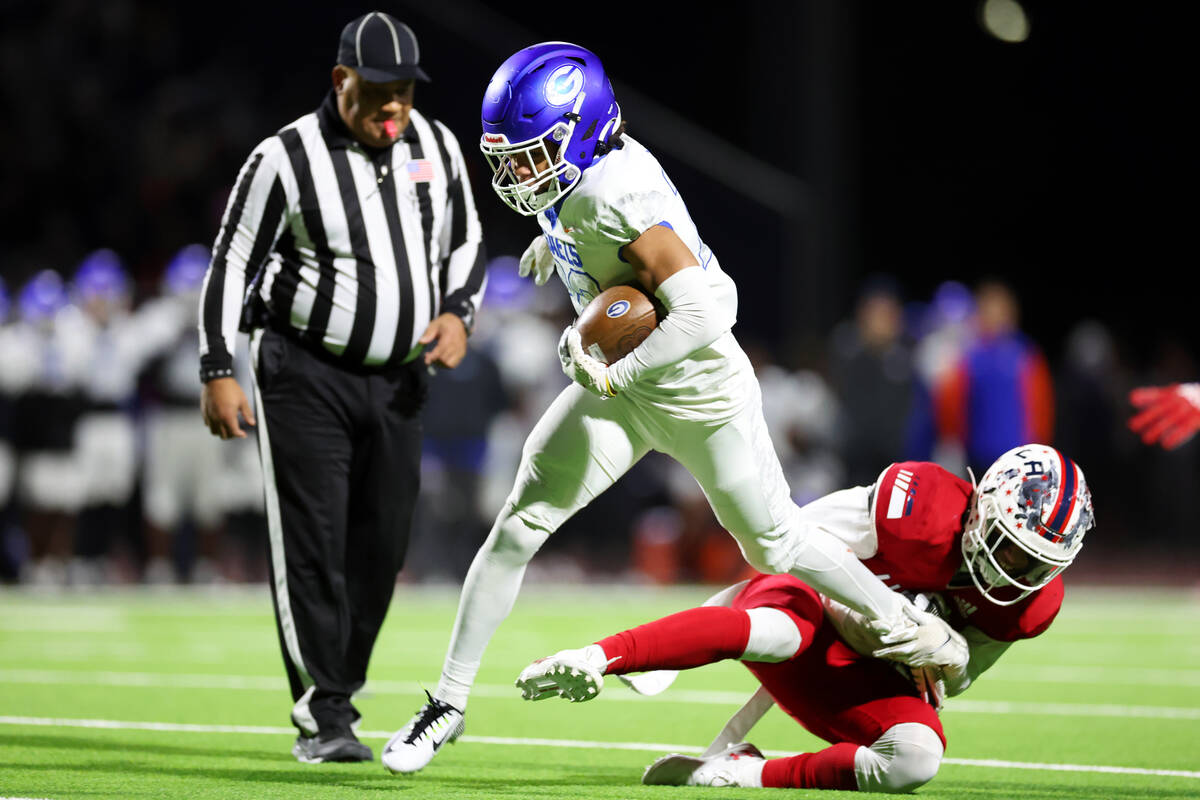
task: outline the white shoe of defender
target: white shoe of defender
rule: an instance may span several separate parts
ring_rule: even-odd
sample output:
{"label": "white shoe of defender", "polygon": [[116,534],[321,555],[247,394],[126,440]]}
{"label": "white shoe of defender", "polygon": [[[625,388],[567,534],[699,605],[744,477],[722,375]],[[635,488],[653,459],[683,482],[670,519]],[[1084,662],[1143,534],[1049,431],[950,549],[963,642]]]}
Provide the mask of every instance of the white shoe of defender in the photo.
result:
{"label": "white shoe of defender", "polygon": [[381,753],[381,762],[390,773],[414,773],[425,767],[445,743],[455,741],[464,732],[465,722],[463,713],[452,706],[434,698],[427,692],[428,702],[409,722],[406,726],[392,736]]}
{"label": "white shoe of defender", "polygon": [[539,659],[525,668],[515,681],[515,686],[521,690],[524,699],[536,701],[558,696],[573,702],[582,702],[595,698],[603,687],[603,672],[606,665],[603,652],[599,647],[592,645],[585,648],[561,651],[545,658]]}
{"label": "white shoe of defender", "polygon": [[646,769],[641,782],[646,785],[701,786],[726,787],[762,787],[761,777],[765,759],[762,754],[754,745],[747,743],[738,743],[710,757],[689,756],[680,754],[671,754],[658,759]]}

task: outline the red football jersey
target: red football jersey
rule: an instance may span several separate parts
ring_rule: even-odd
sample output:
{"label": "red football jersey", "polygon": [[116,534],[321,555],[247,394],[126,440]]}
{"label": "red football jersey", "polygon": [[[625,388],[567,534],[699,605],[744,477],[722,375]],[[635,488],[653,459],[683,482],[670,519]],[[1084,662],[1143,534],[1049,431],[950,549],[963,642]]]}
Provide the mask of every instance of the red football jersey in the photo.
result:
{"label": "red football jersey", "polygon": [[871,510],[878,543],[877,554],[863,562],[891,588],[939,594],[945,599],[951,625],[957,629],[972,625],[995,640],[1009,641],[1036,636],[1047,628],[1060,609],[1064,591],[1061,575],[1017,604],[1002,607],[988,600],[969,582],[965,588],[947,588],[962,565],[961,538],[972,493],[972,484],[929,462],[904,462],[891,465],[875,484]]}

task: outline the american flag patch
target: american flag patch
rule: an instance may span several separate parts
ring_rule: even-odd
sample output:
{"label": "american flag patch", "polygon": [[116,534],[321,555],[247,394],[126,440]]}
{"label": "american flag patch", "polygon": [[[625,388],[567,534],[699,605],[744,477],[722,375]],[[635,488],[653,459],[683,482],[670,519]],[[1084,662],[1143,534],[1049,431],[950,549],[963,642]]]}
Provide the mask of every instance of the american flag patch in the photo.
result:
{"label": "american flag patch", "polygon": [[887,519],[897,519],[911,514],[916,494],[917,482],[914,473],[908,470],[900,469],[896,475],[892,491],[890,495],[888,508],[886,516]]}
{"label": "american flag patch", "polygon": [[417,182],[428,182],[432,180],[434,175],[431,161],[426,159],[419,159],[407,162],[406,167],[410,181]]}

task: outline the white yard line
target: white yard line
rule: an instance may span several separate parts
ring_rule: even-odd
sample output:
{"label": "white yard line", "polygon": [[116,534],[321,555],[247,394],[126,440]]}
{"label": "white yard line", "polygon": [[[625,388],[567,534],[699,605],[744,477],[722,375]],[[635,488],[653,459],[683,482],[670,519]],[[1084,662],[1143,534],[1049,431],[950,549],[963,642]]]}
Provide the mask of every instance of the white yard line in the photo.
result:
{"label": "white yard line", "polygon": [[1055,683],[1067,685],[1089,684],[1106,685],[1138,685],[1180,687],[1200,687],[1200,670],[1163,668],[1135,667],[1030,665],[1002,662],[990,669],[982,680],[990,682]]}
{"label": "white yard line", "polygon": [[1193,778],[1200,778],[1200,772],[1179,770],[1162,770],[1143,768],[1119,767],[1095,765],[1052,764],[1029,762],[1019,762],[985,759],[966,759],[944,758],[942,763],[965,766],[1075,772],[1087,772],[1117,774],[1125,774]]}
{"label": "white yard line", "polygon": [[1200,720],[1200,708],[1156,706],[1135,706],[1107,704],[1053,703],[994,701],[983,701],[951,698],[946,701],[945,713],[969,713],[1100,717]]}
{"label": "white yard line", "polygon": [[[217,733],[279,735],[293,735],[296,730],[290,727],[268,726],[212,725],[91,719],[82,719],[0,716],[0,725],[85,728],[119,730],[140,730],[181,733]],[[464,735],[459,742],[494,745],[623,750],[646,752],[702,752],[698,746],[664,743],[624,742],[476,736]],[[1171,770],[1097,765],[1085,765],[946,758],[943,763],[957,766],[1158,776],[1200,779],[1200,771]],[[365,739],[387,739],[393,734],[389,731],[359,731],[359,736]],[[794,753],[768,750],[764,753],[769,756],[786,756]]]}
{"label": "white yard line", "polygon": [[[282,677],[206,674],[169,674],[134,672],[0,669],[0,684],[91,685],[195,689],[269,691],[286,691],[286,685]],[[1065,716],[1200,720],[1200,707],[1142,706],[1107,704],[989,701],[952,698],[947,701],[946,713],[966,713],[1012,715]],[[654,697],[643,697],[619,686],[615,686],[604,694],[606,702],[684,703],[738,706],[744,701],[749,692],[676,689]],[[423,686],[415,681],[372,680],[363,690],[363,695],[419,695]],[[473,687],[473,694],[480,697],[518,699],[517,691],[510,686],[481,684]]]}

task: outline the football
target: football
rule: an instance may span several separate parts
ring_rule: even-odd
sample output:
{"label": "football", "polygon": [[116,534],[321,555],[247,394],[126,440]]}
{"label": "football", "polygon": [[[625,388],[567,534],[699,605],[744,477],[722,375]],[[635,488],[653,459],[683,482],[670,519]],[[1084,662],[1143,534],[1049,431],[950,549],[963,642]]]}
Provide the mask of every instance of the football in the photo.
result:
{"label": "football", "polygon": [[627,285],[618,285],[601,292],[581,312],[576,322],[583,348],[590,355],[603,363],[611,365],[626,355],[644,340],[657,327],[658,317],[653,301],[642,289]]}

